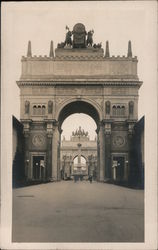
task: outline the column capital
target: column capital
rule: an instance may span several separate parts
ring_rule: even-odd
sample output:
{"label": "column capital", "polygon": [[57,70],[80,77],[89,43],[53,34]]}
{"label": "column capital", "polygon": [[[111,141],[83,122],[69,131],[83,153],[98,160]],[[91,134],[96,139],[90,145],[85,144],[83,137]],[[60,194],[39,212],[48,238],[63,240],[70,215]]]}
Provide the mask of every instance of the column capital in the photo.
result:
{"label": "column capital", "polygon": [[20,120],[23,124],[28,123],[30,123],[28,124],[32,123],[32,119],[20,119]]}
{"label": "column capital", "polygon": [[113,121],[112,119],[103,119],[101,122],[102,127],[103,125],[105,135],[108,136],[106,135],[111,135],[111,125]]}
{"label": "column capital", "polygon": [[126,120],[128,127],[128,135],[131,136],[134,134],[134,126],[136,122],[136,120]]}
{"label": "column capital", "polygon": [[23,125],[23,130],[24,134],[27,133],[29,133],[30,129],[30,123],[32,123],[32,120],[28,119],[24,119],[20,120]]}
{"label": "column capital", "polygon": [[47,134],[48,137],[52,137],[54,131],[57,126],[58,126],[58,122],[54,119],[46,119],[44,120],[46,124]]}
{"label": "column capital", "polygon": [[58,121],[55,119],[51,119],[53,118],[49,119],[44,119],[45,123],[50,123],[54,125],[58,125]]}
{"label": "column capital", "polygon": [[112,119],[103,119],[100,123],[102,124],[100,125],[111,124],[112,124],[114,120]]}

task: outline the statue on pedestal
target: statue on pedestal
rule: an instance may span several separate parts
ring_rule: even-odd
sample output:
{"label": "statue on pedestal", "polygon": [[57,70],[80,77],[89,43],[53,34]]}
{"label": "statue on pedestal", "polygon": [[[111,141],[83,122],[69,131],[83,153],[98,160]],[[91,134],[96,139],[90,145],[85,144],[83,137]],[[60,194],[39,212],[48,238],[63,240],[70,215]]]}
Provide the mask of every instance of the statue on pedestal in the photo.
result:
{"label": "statue on pedestal", "polygon": [[29,101],[25,101],[25,114],[29,114],[30,102]]}
{"label": "statue on pedestal", "polygon": [[106,114],[110,114],[110,101],[107,101],[105,105],[106,107],[105,106],[106,112]]}
{"label": "statue on pedestal", "polygon": [[87,39],[86,43],[87,41],[87,46],[91,46],[92,47],[93,42],[93,38],[94,30],[90,30],[87,35]]}
{"label": "statue on pedestal", "polygon": [[133,115],[134,109],[134,105],[133,101],[130,101],[129,104],[129,114],[132,115]]}
{"label": "statue on pedestal", "polygon": [[53,102],[50,100],[49,99],[48,106],[48,114],[52,114],[53,108]]}
{"label": "statue on pedestal", "polygon": [[67,30],[65,41],[65,45],[69,45],[67,46],[71,45],[70,46],[72,45],[72,41],[71,36],[72,36],[72,32],[70,31],[68,26],[66,26],[66,30]]}

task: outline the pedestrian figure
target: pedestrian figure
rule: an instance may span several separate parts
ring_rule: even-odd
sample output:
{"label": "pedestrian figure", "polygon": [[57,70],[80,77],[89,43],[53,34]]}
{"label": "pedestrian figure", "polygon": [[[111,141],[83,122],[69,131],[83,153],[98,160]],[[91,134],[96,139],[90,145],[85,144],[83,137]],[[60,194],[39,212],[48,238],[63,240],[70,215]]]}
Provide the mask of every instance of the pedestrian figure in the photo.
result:
{"label": "pedestrian figure", "polygon": [[89,179],[90,183],[92,183],[92,176],[90,174]]}
{"label": "pedestrian figure", "polygon": [[76,184],[77,180],[77,176],[74,176],[74,181]]}

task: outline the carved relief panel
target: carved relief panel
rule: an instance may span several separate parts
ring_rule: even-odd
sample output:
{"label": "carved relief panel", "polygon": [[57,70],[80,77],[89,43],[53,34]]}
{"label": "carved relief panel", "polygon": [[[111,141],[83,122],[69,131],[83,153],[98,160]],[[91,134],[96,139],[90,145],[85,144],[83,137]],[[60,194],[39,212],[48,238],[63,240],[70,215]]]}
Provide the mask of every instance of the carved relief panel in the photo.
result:
{"label": "carved relief panel", "polygon": [[116,152],[119,151],[124,152],[128,151],[128,141],[127,132],[125,131],[113,131],[112,134],[112,151]]}

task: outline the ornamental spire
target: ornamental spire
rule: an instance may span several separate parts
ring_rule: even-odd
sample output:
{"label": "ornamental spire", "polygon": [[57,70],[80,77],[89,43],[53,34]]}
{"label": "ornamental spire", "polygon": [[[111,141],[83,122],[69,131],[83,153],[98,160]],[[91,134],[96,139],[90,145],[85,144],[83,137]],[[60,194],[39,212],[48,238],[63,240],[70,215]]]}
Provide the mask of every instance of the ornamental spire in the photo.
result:
{"label": "ornamental spire", "polygon": [[110,42],[106,41],[106,46],[105,57],[108,57],[106,58],[110,57],[109,47],[109,43]]}
{"label": "ornamental spire", "polygon": [[50,52],[49,57],[55,58],[54,57],[53,45],[53,41],[51,41],[50,46]]}
{"label": "ornamental spire", "polygon": [[128,44],[128,50],[127,57],[132,57],[132,50],[131,41],[129,41]]}
{"label": "ornamental spire", "polygon": [[28,44],[27,57],[32,57],[31,46],[31,41],[29,41]]}

